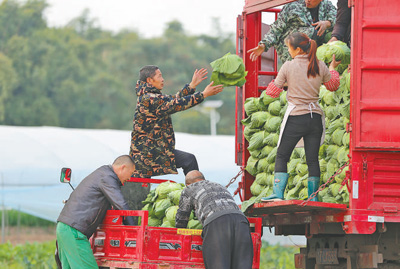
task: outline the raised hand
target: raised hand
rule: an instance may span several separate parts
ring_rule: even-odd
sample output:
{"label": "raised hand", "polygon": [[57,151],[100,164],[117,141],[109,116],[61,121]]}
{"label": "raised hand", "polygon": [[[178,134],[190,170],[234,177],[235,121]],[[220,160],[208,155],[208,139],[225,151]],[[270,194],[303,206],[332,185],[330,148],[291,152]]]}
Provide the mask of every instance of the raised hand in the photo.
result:
{"label": "raised hand", "polygon": [[223,85],[215,85],[214,87],[214,81],[210,81],[212,82],[208,85],[207,86],[203,92],[204,99],[205,98],[215,95],[223,91]]}
{"label": "raised hand", "polygon": [[250,54],[250,58],[253,62],[254,61],[263,53],[265,49],[265,45],[263,44],[261,44],[254,48],[247,51],[247,53],[252,53]]}
{"label": "raised hand", "polygon": [[207,76],[208,71],[204,68],[199,69],[201,70],[196,69],[193,75],[191,83],[189,85],[190,88],[196,88],[203,80],[207,79],[206,74]]}

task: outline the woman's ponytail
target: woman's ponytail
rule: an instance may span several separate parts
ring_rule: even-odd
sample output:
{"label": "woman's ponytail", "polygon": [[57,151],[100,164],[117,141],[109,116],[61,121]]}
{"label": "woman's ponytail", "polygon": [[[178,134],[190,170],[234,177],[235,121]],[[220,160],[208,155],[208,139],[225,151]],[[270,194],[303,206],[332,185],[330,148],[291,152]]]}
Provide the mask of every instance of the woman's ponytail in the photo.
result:
{"label": "woman's ponytail", "polygon": [[299,47],[306,53],[308,53],[308,57],[309,63],[307,73],[307,77],[315,77],[320,74],[319,73],[319,69],[318,60],[316,56],[317,45],[315,41],[311,39],[305,34],[298,32],[296,32],[291,34],[287,37],[285,41],[289,43],[292,47],[293,49],[297,49]]}
{"label": "woman's ponytail", "polygon": [[307,77],[316,77],[318,74],[319,76],[319,69],[318,60],[316,56],[317,45],[315,40],[309,39],[310,47],[308,53],[308,58],[309,62],[307,74]]}

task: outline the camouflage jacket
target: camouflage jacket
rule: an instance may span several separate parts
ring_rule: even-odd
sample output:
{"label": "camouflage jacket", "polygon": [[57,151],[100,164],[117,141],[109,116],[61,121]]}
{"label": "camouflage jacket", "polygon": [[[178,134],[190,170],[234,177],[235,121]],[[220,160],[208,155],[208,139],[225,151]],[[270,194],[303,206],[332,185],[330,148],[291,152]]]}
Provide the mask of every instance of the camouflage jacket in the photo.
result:
{"label": "camouflage jacket", "polygon": [[187,85],[175,95],[163,95],[160,90],[147,83],[139,80],[136,86],[136,91],[138,98],[134,117],[133,130],[131,136],[131,142],[130,155],[134,161],[137,172],[132,176],[137,177],[148,177],[166,174],[177,174],[176,166],[173,151],[175,148],[175,139],[174,132],[170,115],[176,112],[185,110],[198,104],[204,100],[203,94],[192,89]]}
{"label": "camouflage jacket", "polygon": [[[271,46],[274,46],[280,59],[281,59],[282,63],[292,59],[284,42],[285,38],[290,34],[294,32],[301,32],[306,34],[311,38],[316,39],[315,27],[312,26],[313,20],[310,12],[307,8],[304,0],[299,0],[285,5],[280,12],[276,21],[271,26],[270,30],[259,43],[264,43],[266,52]],[[318,15],[319,21],[323,21],[327,20],[331,22],[331,27],[325,32],[332,30],[336,20],[336,9],[330,0],[322,0],[319,6],[319,11]]]}

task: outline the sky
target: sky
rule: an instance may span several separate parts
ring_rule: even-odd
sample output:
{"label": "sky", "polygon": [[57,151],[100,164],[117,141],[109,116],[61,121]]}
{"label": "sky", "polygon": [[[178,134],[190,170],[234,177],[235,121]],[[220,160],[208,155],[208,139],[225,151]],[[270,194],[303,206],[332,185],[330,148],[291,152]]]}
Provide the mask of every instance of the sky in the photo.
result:
{"label": "sky", "polygon": [[47,0],[49,6],[44,13],[49,26],[65,26],[70,20],[79,16],[85,8],[89,9],[89,14],[90,18],[96,18],[101,28],[117,32],[123,29],[137,30],[143,37],[151,37],[160,36],[163,32],[167,22],[174,20],[180,21],[183,25],[185,32],[192,35],[203,34],[215,35],[215,30],[213,30],[212,18],[218,18],[223,32],[235,33],[236,29],[236,18],[242,11],[244,4],[244,0],[135,0]]}
{"label": "sky", "polygon": [[[167,22],[177,20],[181,22],[186,33],[192,35],[205,34],[214,36],[216,32],[213,26],[213,18],[218,18],[223,33],[235,33],[236,29],[236,17],[241,14],[244,6],[245,0],[47,0],[49,6],[44,13],[49,26],[54,27],[59,27],[64,26],[71,20],[81,15],[84,10],[88,8],[90,18],[97,19],[98,25],[103,29],[117,32],[124,29],[135,30],[143,37],[148,38],[160,36],[164,31]],[[332,0],[332,3],[336,6],[337,0]]]}

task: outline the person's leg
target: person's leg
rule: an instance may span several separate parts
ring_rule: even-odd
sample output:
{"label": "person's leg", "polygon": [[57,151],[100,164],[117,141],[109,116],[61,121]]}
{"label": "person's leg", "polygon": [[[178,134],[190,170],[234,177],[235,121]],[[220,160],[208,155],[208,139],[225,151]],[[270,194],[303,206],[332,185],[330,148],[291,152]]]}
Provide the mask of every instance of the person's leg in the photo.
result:
{"label": "person's leg", "polygon": [[233,250],[231,258],[231,269],[251,269],[253,262],[253,246],[249,224],[248,220],[245,216],[238,214],[232,214],[231,217],[234,221],[235,225],[234,236],[234,243]]}
{"label": "person's leg", "polygon": [[60,222],[57,225],[57,230],[56,230],[58,246],[60,254],[60,257],[63,269],[66,268],[78,269],[79,268],[99,268],[94,257],[89,241],[85,235],[70,226]]}
{"label": "person's leg", "polygon": [[232,226],[228,219],[229,215],[224,215],[214,220],[204,227],[202,232],[203,242],[202,248],[204,264],[206,269],[231,269],[231,259],[232,241],[231,241],[233,233],[232,230]]}
{"label": "person's leg", "polygon": [[303,114],[299,116],[289,116],[284,129],[279,147],[278,147],[276,159],[275,164],[275,173],[278,172],[287,173],[287,164],[295,147],[300,140],[303,136],[305,131],[304,120]]}
{"label": "person's leg", "polygon": [[318,158],[321,138],[322,137],[323,129],[321,118],[321,115],[313,113],[313,118],[308,118],[308,122],[306,125],[308,130],[308,134],[304,135],[304,144],[307,166],[308,164],[309,177],[320,177],[320,173],[319,160]]}
{"label": "person's leg", "polygon": [[193,154],[182,151],[175,149],[174,151],[176,167],[178,168],[182,168],[184,172],[185,175],[189,172],[193,170],[199,170],[198,164],[196,158]]}
{"label": "person's leg", "polygon": [[[306,158],[309,173],[308,182],[308,197],[310,198],[312,194],[318,190],[320,182],[320,169],[318,157],[321,138],[323,132],[323,128],[320,114],[314,114],[313,118],[309,118],[308,128],[310,132],[304,136],[304,142]],[[318,197],[315,195],[310,201],[318,201]]]}

